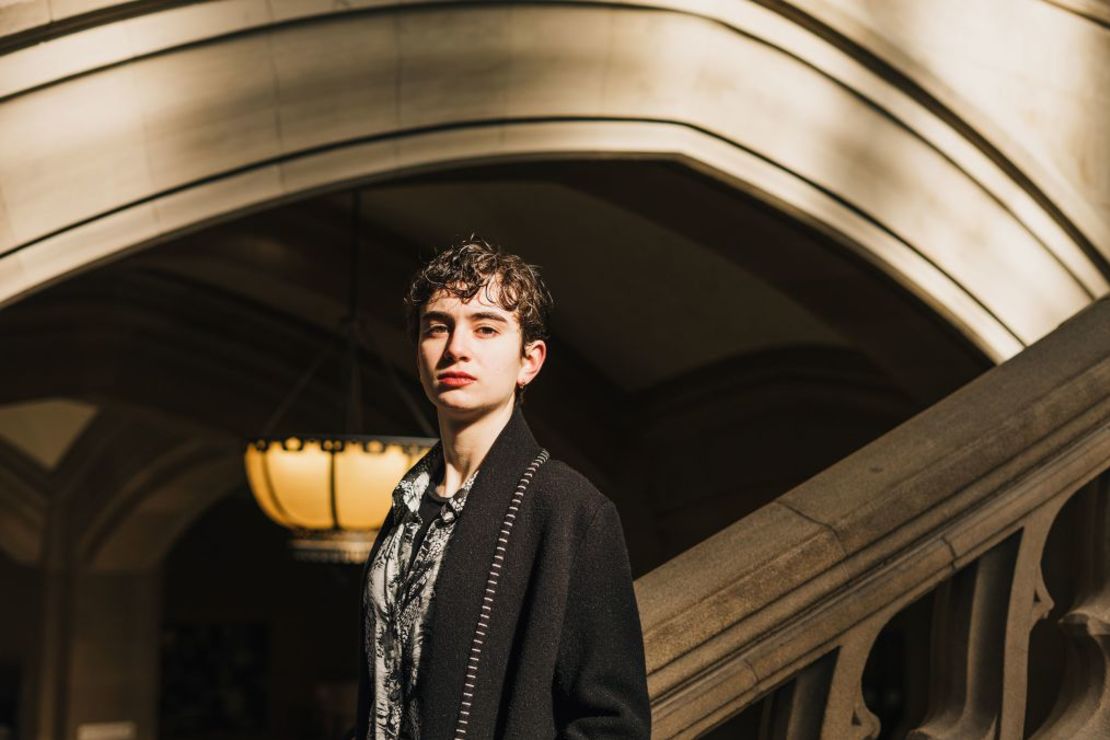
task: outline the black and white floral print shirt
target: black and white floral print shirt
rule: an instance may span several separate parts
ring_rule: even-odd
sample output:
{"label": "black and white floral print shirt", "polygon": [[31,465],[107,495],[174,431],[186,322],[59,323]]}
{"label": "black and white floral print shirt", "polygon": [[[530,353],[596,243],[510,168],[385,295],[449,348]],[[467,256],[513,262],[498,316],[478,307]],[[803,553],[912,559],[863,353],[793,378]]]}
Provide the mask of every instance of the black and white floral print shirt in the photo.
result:
{"label": "black and white floral print shirt", "polygon": [[441,444],[437,444],[404,476],[393,492],[393,525],[370,566],[364,596],[367,617],[365,650],[373,689],[369,728],[366,740],[393,740],[403,738],[420,739],[419,714],[416,692],[425,627],[429,624],[436,580],[447,544],[457,518],[461,514],[477,471],[472,474],[446,503],[430,526],[417,552],[413,553],[414,539],[422,524],[420,505],[424,493],[442,479],[443,461]]}

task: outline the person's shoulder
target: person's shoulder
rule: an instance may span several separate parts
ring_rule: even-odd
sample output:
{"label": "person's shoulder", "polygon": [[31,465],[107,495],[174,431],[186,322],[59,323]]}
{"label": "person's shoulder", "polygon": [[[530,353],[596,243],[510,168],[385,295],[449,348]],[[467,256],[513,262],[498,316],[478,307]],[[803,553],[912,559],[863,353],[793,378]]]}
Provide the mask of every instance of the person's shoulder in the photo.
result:
{"label": "person's shoulder", "polygon": [[577,470],[564,462],[553,458],[544,464],[537,473],[536,484],[543,492],[542,498],[548,505],[564,511],[572,510],[591,516],[603,507],[612,506],[612,502],[585,476]]}

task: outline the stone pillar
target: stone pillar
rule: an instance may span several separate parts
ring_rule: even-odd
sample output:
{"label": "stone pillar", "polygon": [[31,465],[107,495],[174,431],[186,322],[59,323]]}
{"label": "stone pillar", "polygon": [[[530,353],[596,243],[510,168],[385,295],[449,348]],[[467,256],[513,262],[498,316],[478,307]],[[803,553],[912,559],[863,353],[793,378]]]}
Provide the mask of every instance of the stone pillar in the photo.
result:
{"label": "stone pillar", "polygon": [[36,674],[32,732],[26,735],[37,740],[75,740],[84,734],[123,740],[154,740],[157,736],[157,721],[159,678],[159,635],[161,600],[159,570],[97,572],[74,563],[70,537],[63,537],[66,528],[61,516],[51,516],[44,560],[44,590],[39,657]]}
{"label": "stone pillar", "polygon": [[64,740],[67,685],[65,678],[67,661],[69,632],[65,618],[69,612],[70,582],[70,560],[64,503],[56,496],[51,499],[46,520],[42,558],[42,580],[41,628],[38,638],[38,652],[34,670],[35,682],[31,704],[33,711],[27,714],[31,721],[30,731],[24,734],[37,740]]}
{"label": "stone pillar", "polygon": [[133,723],[135,740],[155,740],[156,733],[159,675],[160,573],[84,573],[74,580],[69,643],[67,737],[76,737],[79,726],[93,723]]}

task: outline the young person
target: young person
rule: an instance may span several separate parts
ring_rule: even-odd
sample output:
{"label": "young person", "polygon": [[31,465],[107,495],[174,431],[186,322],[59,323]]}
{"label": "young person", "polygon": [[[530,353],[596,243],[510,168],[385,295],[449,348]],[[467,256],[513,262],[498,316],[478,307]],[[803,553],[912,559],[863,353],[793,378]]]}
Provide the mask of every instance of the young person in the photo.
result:
{"label": "young person", "polygon": [[524,388],[537,377],[546,359],[546,318],[552,299],[534,267],[481,241],[469,241],[438,255],[415,276],[405,300],[423,390],[436,408],[441,440],[396,486],[393,505],[367,561],[362,614],[362,651],[356,735],[359,740],[387,738],[461,739],[510,738],[649,738],[650,720],[641,629],[620,521],[614,505],[576,471],[549,456],[535,440],[520,409]]}

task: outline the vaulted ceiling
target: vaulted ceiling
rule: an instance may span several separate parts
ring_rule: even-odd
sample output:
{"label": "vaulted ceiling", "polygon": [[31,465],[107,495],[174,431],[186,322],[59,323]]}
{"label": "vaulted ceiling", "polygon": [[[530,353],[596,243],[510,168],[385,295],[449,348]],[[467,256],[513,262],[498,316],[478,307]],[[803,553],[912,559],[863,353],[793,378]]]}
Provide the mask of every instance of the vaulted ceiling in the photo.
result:
{"label": "vaulted ceiling", "polygon": [[[990,364],[923,304],[844,249],[757,201],[674,164],[625,161],[472,168],[390,182],[361,190],[359,300],[373,348],[363,361],[366,428],[387,433],[419,434],[419,426],[389,378],[395,374],[413,397],[421,397],[399,302],[409,276],[433,251],[475,232],[540,265],[556,297],[551,357],[528,401],[528,415],[550,447],[620,497],[636,496],[628,467],[654,435],[673,435],[674,445],[696,438],[707,422],[675,419],[747,398],[747,408],[779,413],[818,391],[875,421],[875,434],[957,386]],[[160,514],[217,496],[183,497],[169,479],[190,469],[179,461],[206,449],[231,473],[223,492],[241,484],[235,461],[242,438],[259,431],[316,358],[338,339],[348,300],[353,196],[344,192],[319,196],[217,225],[80,275],[0,312],[0,343],[9,359],[0,370],[0,431],[9,468],[21,470],[23,522],[39,530],[59,481],[82,473],[106,488],[104,494],[76,493],[85,519],[105,530],[88,540],[87,559],[115,561],[101,549],[147,497],[167,497]],[[325,429],[341,423],[345,389],[341,352],[331,351],[277,430]],[[24,534],[20,559],[34,558],[36,536]],[[113,422],[115,443],[104,445],[102,425]],[[780,489],[799,472],[769,476]]]}

